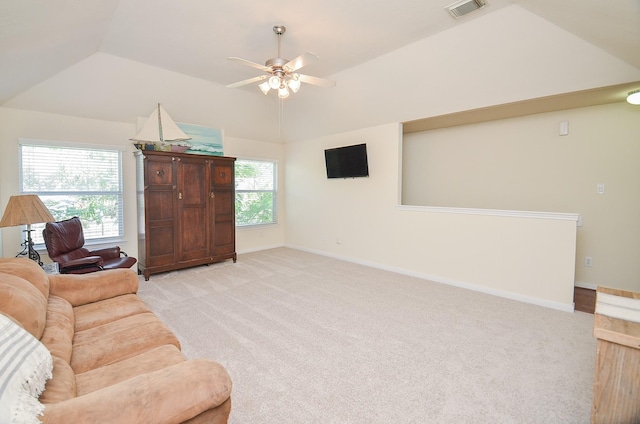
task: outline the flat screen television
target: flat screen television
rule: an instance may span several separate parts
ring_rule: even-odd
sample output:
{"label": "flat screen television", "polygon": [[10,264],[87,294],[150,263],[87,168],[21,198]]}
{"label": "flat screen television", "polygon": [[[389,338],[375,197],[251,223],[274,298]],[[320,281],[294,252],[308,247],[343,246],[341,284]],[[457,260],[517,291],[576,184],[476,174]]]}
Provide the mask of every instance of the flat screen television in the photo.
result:
{"label": "flat screen television", "polygon": [[369,176],[366,144],[361,144],[335,148],[325,150],[325,158],[327,178],[344,178],[367,177]]}

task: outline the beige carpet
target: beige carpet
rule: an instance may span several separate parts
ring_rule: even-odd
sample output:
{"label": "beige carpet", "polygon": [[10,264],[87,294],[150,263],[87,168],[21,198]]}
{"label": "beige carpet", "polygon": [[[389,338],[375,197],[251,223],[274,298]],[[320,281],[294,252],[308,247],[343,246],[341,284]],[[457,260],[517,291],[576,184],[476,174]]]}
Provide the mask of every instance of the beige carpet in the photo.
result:
{"label": "beige carpet", "polygon": [[234,382],[231,424],[336,423],[344,424],[465,423],[589,423],[596,345],[592,336],[593,316],[582,312],[568,313],[496,297],[290,249],[280,248],[240,255],[236,264],[230,262],[152,276],[149,282],[140,279],[140,296],[179,336],[186,357],[211,357],[226,366]]}

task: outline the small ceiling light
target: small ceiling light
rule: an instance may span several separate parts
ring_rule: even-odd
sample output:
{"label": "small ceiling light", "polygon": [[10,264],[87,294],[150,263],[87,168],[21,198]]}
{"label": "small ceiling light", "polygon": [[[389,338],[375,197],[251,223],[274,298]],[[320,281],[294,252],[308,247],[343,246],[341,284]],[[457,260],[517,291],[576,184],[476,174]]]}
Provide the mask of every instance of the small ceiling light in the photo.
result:
{"label": "small ceiling light", "polygon": [[288,87],[294,92],[292,93],[297,93],[300,88],[301,84],[298,78],[298,74],[293,74],[291,79],[288,82]]}
{"label": "small ceiling light", "polygon": [[271,88],[269,84],[269,81],[264,81],[263,83],[259,84],[259,87],[263,94],[267,95]]}
{"label": "small ceiling light", "polygon": [[270,88],[274,89],[274,90],[279,88],[281,84],[281,81],[279,77],[275,75],[274,75],[270,77],[268,81]]}
{"label": "small ceiling light", "polygon": [[283,84],[278,90],[278,97],[282,99],[289,97],[289,91],[285,85]]}
{"label": "small ceiling light", "polygon": [[640,88],[636,90],[630,91],[627,98],[627,102],[634,105],[640,105]]}

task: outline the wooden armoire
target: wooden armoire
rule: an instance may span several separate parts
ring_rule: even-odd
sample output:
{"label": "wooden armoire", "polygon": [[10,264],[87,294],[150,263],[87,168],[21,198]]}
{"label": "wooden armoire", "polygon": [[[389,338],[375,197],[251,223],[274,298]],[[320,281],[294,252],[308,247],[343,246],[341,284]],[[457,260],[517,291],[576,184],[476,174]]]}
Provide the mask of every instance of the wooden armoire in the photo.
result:
{"label": "wooden armoire", "polygon": [[148,281],[151,274],[222,261],[228,259],[237,260],[235,248],[235,199],[234,166],[235,158],[229,157],[143,150],[135,152],[137,159],[138,247],[138,269]]}

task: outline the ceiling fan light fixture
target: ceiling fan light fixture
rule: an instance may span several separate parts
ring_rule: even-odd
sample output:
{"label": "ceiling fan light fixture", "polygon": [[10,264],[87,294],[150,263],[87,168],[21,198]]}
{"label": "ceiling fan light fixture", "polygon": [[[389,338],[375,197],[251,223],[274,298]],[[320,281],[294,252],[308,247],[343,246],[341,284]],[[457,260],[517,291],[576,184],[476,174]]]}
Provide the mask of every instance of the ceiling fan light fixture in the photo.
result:
{"label": "ceiling fan light fixture", "polygon": [[294,74],[287,84],[289,88],[293,93],[297,93],[300,88],[301,84],[298,78],[297,74]]}
{"label": "ceiling fan light fixture", "polygon": [[267,95],[271,88],[269,84],[269,81],[264,81],[263,83],[259,84],[259,87],[263,94]]}
{"label": "ceiling fan light fixture", "polygon": [[270,88],[274,89],[274,90],[279,88],[281,85],[281,81],[279,77],[275,75],[273,75],[268,79],[268,83],[270,87]]}
{"label": "ceiling fan light fixture", "polygon": [[[289,97],[291,93],[297,93],[301,87],[301,82],[324,87],[334,87],[336,82],[324,79],[296,73],[296,71],[311,62],[320,58],[315,53],[307,52],[291,60],[285,59],[281,57],[281,37],[287,29],[282,25],[277,25],[272,28],[278,38],[278,56],[267,60],[264,65],[237,57],[228,57],[228,59],[253,68],[266,72],[268,74],[250,78],[227,85],[228,88],[235,88],[258,82],[258,85],[263,94],[267,95],[272,90],[276,91],[280,99],[284,99]],[[487,1],[485,0],[466,0],[469,1]]]}
{"label": "ceiling fan light fixture", "polygon": [[633,105],[640,105],[640,89],[638,89],[629,92],[627,98],[627,102]]}
{"label": "ceiling fan light fixture", "polygon": [[289,91],[285,85],[283,84],[278,90],[278,97],[282,99],[286,99],[290,95]]}

